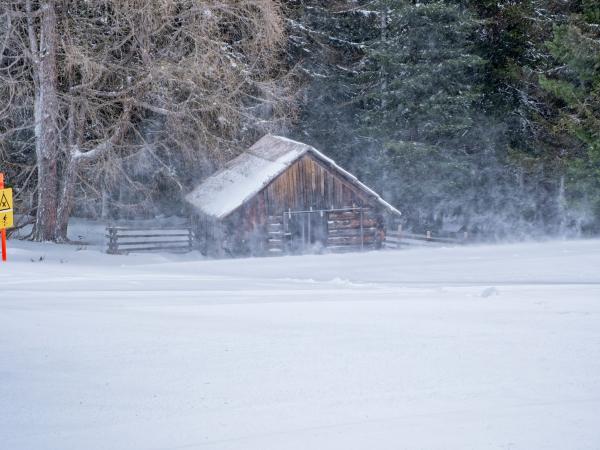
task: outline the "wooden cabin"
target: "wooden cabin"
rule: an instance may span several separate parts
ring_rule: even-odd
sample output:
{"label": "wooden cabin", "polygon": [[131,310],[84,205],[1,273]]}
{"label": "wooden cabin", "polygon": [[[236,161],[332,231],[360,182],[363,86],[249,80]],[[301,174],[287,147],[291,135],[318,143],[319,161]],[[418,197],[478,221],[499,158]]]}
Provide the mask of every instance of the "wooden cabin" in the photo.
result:
{"label": "wooden cabin", "polygon": [[299,253],[380,248],[384,239],[387,227],[400,216],[400,212],[354,176],[340,167],[332,160],[311,146],[279,136],[266,135],[245,152],[229,162],[225,167],[208,178],[185,197],[193,207],[195,234],[201,249],[208,254],[227,255],[258,255]]}

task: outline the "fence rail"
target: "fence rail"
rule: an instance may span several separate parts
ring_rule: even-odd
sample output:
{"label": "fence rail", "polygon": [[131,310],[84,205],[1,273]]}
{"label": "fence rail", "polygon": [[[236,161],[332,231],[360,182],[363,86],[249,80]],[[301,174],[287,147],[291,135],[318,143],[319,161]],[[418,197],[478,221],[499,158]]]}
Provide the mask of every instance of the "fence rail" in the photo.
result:
{"label": "fence rail", "polygon": [[399,248],[403,246],[419,245],[436,244],[442,244],[465,245],[469,240],[469,236],[467,232],[462,233],[461,237],[436,236],[430,231],[428,231],[424,234],[419,234],[404,232],[400,227],[396,230],[391,230],[387,232],[385,240],[385,247],[390,248]]}
{"label": "fence rail", "polygon": [[192,251],[193,247],[193,232],[191,226],[144,227],[142,226],[107,226],[106,230],[107,246],[107,253],[112,254],[125,254],[133,252],[145,252],[162,251],[179,252],[183,253]]}

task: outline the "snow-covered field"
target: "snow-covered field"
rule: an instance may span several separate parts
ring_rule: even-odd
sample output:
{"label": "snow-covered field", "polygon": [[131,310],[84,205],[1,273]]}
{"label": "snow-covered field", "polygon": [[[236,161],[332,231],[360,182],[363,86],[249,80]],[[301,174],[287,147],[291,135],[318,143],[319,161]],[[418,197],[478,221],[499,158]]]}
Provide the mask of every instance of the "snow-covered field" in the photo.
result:
{"label": "snow-covered field", "polygon": [[304,450],[313,449],[600,449],[600,240],[410,250],[337,255],[228,260],[202,260],[198,254],[108,256],[93,248],[9,241],[9,263],[0,266],[0,448],[9,450],[174,449]]}

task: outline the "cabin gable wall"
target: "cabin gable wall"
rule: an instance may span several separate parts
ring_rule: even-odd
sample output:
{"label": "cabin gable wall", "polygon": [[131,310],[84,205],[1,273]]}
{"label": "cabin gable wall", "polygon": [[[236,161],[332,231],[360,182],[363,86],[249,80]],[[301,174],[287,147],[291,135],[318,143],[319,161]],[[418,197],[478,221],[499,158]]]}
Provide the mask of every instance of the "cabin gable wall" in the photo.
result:
{"label": "cabin gable wall", "polygon": [[251,203],[256,205],[252,207],[263,211],[267,215],[277,215],[289,209],[293,210],[325,209],[351,207],[355,205],[366,205],[372,201],[357,188],[345,180],[339,175],[309,154],[301,157],[260,192]]}

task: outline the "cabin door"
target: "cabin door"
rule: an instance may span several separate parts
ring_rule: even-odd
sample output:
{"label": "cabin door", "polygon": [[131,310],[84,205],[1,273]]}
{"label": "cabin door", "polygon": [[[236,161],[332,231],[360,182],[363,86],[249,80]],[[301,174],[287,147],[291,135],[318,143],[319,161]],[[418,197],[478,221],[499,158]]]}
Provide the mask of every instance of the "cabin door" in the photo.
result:
{"label": "cabin door", "polygon": [[327,241],[327,214],[321,211],[297,212],[292,211],[285,214],[286,229],[288,238],[288,248],[291,253],[308,253],[317,252],[326,247]]}

